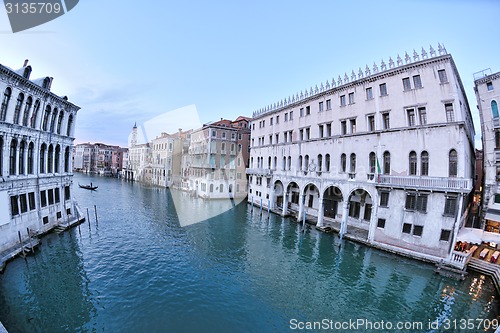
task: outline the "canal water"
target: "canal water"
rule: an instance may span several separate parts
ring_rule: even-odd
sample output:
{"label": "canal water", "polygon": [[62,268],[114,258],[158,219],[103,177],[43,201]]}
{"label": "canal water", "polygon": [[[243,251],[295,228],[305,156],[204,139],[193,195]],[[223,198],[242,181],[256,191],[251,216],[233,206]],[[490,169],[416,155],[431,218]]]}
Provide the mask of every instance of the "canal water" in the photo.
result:
{"label": "canal water", "polygon": [[[76,174],[74,183],[93,183],[99,186],[98,191],[92,192],[74,187],[73,192],[83,210],[88,207],[91,221],[62,234],[53,233],[42,239],[42,244],[36,255],[9,263],[4,274],[0,276],[0,319],[9,332],[216,332],[291,332],[318,321],[335,332],[382,332],[375,325],[403,323],[421,323],[422,328],[397,330],[397,332],[459,332],[460,321],[470,319],[490,323],[500,319],[500,302],[489,279],[479,274],[470,274],[464,282],[434,274],[433,266],[380,251],[347,241],[341,243],[336,235],[321,233],[310,227],[303,234],[295,221],[263,212],[261,218],[259,209],[242,204],[207,221],[183,227],[179,224],[169,190],[149,187],[114,179]],[[362,327],[344,326],[350,321],[357,321]],[[206,202],[197,202],[196,209],[202,209]],[[442,325],[437,329],[432,325],[437,319]],[[94,214],[93,205],[97,206],[98,222]],[[466,332],[489,331],[475,328]]]}

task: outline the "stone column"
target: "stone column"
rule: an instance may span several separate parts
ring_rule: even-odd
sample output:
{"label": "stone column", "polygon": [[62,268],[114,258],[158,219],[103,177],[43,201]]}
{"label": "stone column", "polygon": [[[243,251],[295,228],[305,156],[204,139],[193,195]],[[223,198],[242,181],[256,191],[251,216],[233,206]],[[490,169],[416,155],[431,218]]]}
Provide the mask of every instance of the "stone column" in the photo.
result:
{"label": "stone column", "polygon": [[339,234],[341,238],[346,233],[347,229],[347,221],[349,209],[349,204],[348,202],[344,200],[342,208],[342,218],[340,230]]}
{"label": "stone column", "polygon": [[324,225],[324,202],[322,194],[319,199],[318,215],[317,226],[320,227]]}
{"label": "stone column", "polygon": [[376,209],[376,207],[377,205],[372,204],[371,211],[370,225],[369,228],[368,240],[371,244],[374,240],[374,235],[377,225],[378,221],[377,217],[378,209]]}
{"label": "stone column", "polygon": [[297,220],[301,222],[303,220],[304,208],[305,194],[300,194],[299,197],[299,210],[297,218]]}
{"label": "stone column", "polygon": [[288,194],[286,190],[285,190],[283,194],[283,203],[282,212],[282,216],[286,216],[288,213]]}

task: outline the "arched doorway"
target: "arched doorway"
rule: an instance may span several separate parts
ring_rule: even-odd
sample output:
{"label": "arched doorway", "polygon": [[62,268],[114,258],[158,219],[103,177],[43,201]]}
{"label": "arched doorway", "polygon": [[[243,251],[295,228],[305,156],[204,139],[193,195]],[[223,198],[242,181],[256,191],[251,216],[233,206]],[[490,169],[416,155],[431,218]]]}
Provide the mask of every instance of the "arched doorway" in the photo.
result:
{"label": "arched doorway", "polygon": [[330,218],[334,219],[337,218],[337,214],[341,213],[343,197],[341,190],[335,186],[329,186],[324,192],[323,198],[324,210],[324,217]]}
{"label": "arched doorway", "polygon": [[358,188],[350,193],[349,200],[349,211],[348,209],[349,224],[356,225],[364,229],[368,229],[370,223],[372,212],[373,203],[370,194],[366,190]]}

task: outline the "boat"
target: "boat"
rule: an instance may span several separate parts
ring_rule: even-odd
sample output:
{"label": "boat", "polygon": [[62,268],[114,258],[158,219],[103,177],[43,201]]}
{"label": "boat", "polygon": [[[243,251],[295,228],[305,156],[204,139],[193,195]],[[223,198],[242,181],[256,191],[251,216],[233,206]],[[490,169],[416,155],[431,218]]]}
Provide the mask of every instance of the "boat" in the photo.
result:
{"label": "boat", "polygon": [[84,185],[78,184],[80,188],[91,190],[95,190],[99,187],[97,186],[93,186],[92,183],[89,185]]}

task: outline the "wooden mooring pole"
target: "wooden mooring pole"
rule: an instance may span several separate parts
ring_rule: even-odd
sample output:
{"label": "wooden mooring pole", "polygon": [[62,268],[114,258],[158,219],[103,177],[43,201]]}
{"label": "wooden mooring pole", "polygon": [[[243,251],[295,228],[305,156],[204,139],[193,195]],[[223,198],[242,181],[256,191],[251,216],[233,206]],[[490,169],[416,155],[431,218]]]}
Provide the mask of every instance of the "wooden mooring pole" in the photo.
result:
{"label": "wooden mooring pole", "polygon": [[22,232],[18,231],[18,235],[20,244],[21,246],[23,257],[25,257],[26,256],[24,247],[22,243],[21,233]]}
{"label": "wooden mooring pole", "polygon": [[91,229],[90,220],[89,214],[89,210],[87,206],[86,211],[87,209],[87,217],[89,228],[90,229]]}
{"label": "wooden mooring pole", "polygon": [[96,205],[94,205],[95,216],[96,222],[96,226],[98,223],[98,217],[97,212]]}

